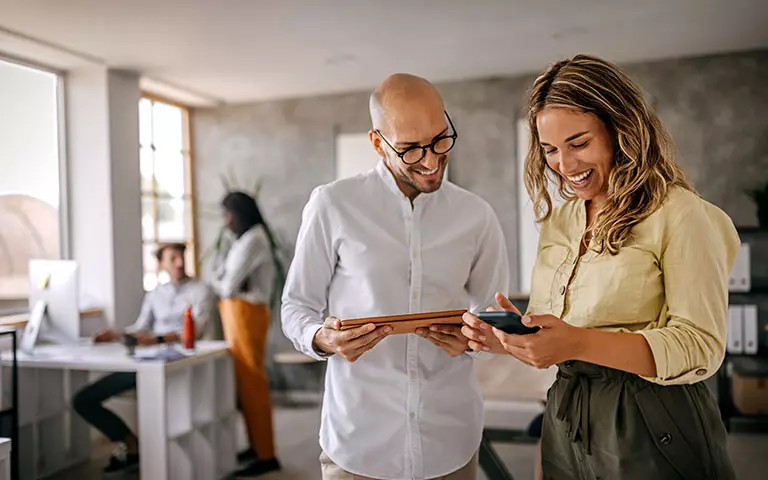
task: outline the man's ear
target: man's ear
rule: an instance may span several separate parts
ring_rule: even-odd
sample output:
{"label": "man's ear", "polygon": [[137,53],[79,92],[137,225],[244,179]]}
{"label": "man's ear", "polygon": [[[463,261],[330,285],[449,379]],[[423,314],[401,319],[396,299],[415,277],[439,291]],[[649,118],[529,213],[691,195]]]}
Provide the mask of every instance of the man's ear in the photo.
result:
{"label": "man's ear", "polygon": [[386,156],[382,146],[382,142],[380,136],[373,130],[369,130],[369,139],[371,144],[377,153],[381,158],[386,158]]}

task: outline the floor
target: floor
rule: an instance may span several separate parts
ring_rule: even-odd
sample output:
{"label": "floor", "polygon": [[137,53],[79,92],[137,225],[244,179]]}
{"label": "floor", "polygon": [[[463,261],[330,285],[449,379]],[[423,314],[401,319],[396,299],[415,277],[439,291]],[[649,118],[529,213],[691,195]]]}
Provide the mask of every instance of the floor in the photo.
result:
{"label": "floor", "polygon": [[[262,480],[320,480],[319,466],[317,461],[320,451],[317,441],[317,434],[319,427],[319,410],[315,408],[287,409],[280,408],[275,411],[276,432],[279,457],[284,469],[280,472],[259,477]],[[765,480],[768,469],[768,435],[735,434],[729,437],[729,449],[739,480]],[[533,470],[537,447],[529,445],[495,445],[498,454],[504,461],[515,480],[528,480],[533,478]],[[72,469],[54,477],[55,480],[101,479],[100,470],[110,452],[109,446],[99,445],[94,453],[94,459],[91,464]],[[488,480],[481,471],[478,476],[478,480]]]}

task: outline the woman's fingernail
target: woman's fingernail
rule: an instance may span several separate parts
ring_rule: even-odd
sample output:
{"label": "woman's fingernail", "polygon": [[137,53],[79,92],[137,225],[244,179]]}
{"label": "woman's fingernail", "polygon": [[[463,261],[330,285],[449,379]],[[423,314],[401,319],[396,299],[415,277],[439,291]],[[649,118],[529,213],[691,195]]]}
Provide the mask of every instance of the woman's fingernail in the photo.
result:
{"label": "woman's fingernail", "polygon": [[489,347],[485,346],[483,346],[483,351],[484,351],[488,352],[490,349]]}
{"label": "woman's fingernail", "polygon": [[486,337],[482,335],[478,337],[478,338],[480,342],[484,342],[486,339]]}
{"label": "woman's fingernail", "polygon": [[522,318],[523,322],[527,324],[531,323],[531,318],[529,316],[525,316],[523,317]]}

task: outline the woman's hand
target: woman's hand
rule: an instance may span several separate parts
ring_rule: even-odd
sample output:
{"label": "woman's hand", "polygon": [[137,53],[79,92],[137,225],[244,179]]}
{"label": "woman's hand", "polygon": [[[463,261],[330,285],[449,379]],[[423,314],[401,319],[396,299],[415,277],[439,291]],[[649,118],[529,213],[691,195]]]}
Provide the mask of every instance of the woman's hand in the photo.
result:
{"label": "woman's hand", "polygon": [[507,334],[493,327],[493,334],[502,346],[504,350],[523,362],[540,369],[544,369],[553,365],[578,358],[584,345],[584,335],[587,330],[569,325],[559,318],[548,314],[543,315],[529,315],[523,317],[523,323],[530,327],[540,327],[539,331],[533,334],[525,335],[517,335]]}
{"label": "woman's hand", "polygon": [[[476,315],[467,312],[463,316],[464,325],[461,331],[463,335],[469,339],[468,346],[475,351],[481,351],[499,354],[506,354],[507,352],[501,343],[495,336],[492,327],[488,324],[479,319]],[[505,295],[497,292],[496,300],[500,308],[506,311],[512,311],[521,315],[519,311]],[[489,311],[496,310],[490,307]]]}

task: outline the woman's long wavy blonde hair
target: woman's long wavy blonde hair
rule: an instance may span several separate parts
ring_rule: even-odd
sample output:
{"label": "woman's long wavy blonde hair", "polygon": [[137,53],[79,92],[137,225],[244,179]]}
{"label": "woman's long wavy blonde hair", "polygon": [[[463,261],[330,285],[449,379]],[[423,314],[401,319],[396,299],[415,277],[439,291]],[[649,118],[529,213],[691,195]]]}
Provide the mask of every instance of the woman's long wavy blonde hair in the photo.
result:
{"label": "woman's long wavy blonde hair", "polygon": [[614,65],[602,59],[586,55],[578,55],[570,59],[555,63],[535,81],[528,100],[528,117],[530,132],[530,142],[525,164],[524,178],[527,191],[533,202],[537,222],[548,220],[552,210],[552,201],[547,188],[550,176],[556,180],[559,194],[566,200],[576,199],[575,194],[561,176],[548,167],[536,125],[537,115],[545,108],[567,108],[593,114],[605,124],[614,137],[614,162],[608,178],[607,201],[599,210],[589,231],[600,253],[616,254],[630,235],[633,227],[660,208],[672,186],[678,186],[694,192],[683,171],[675,161],[672,141],[655,113],[645,101],[639,88]]}

